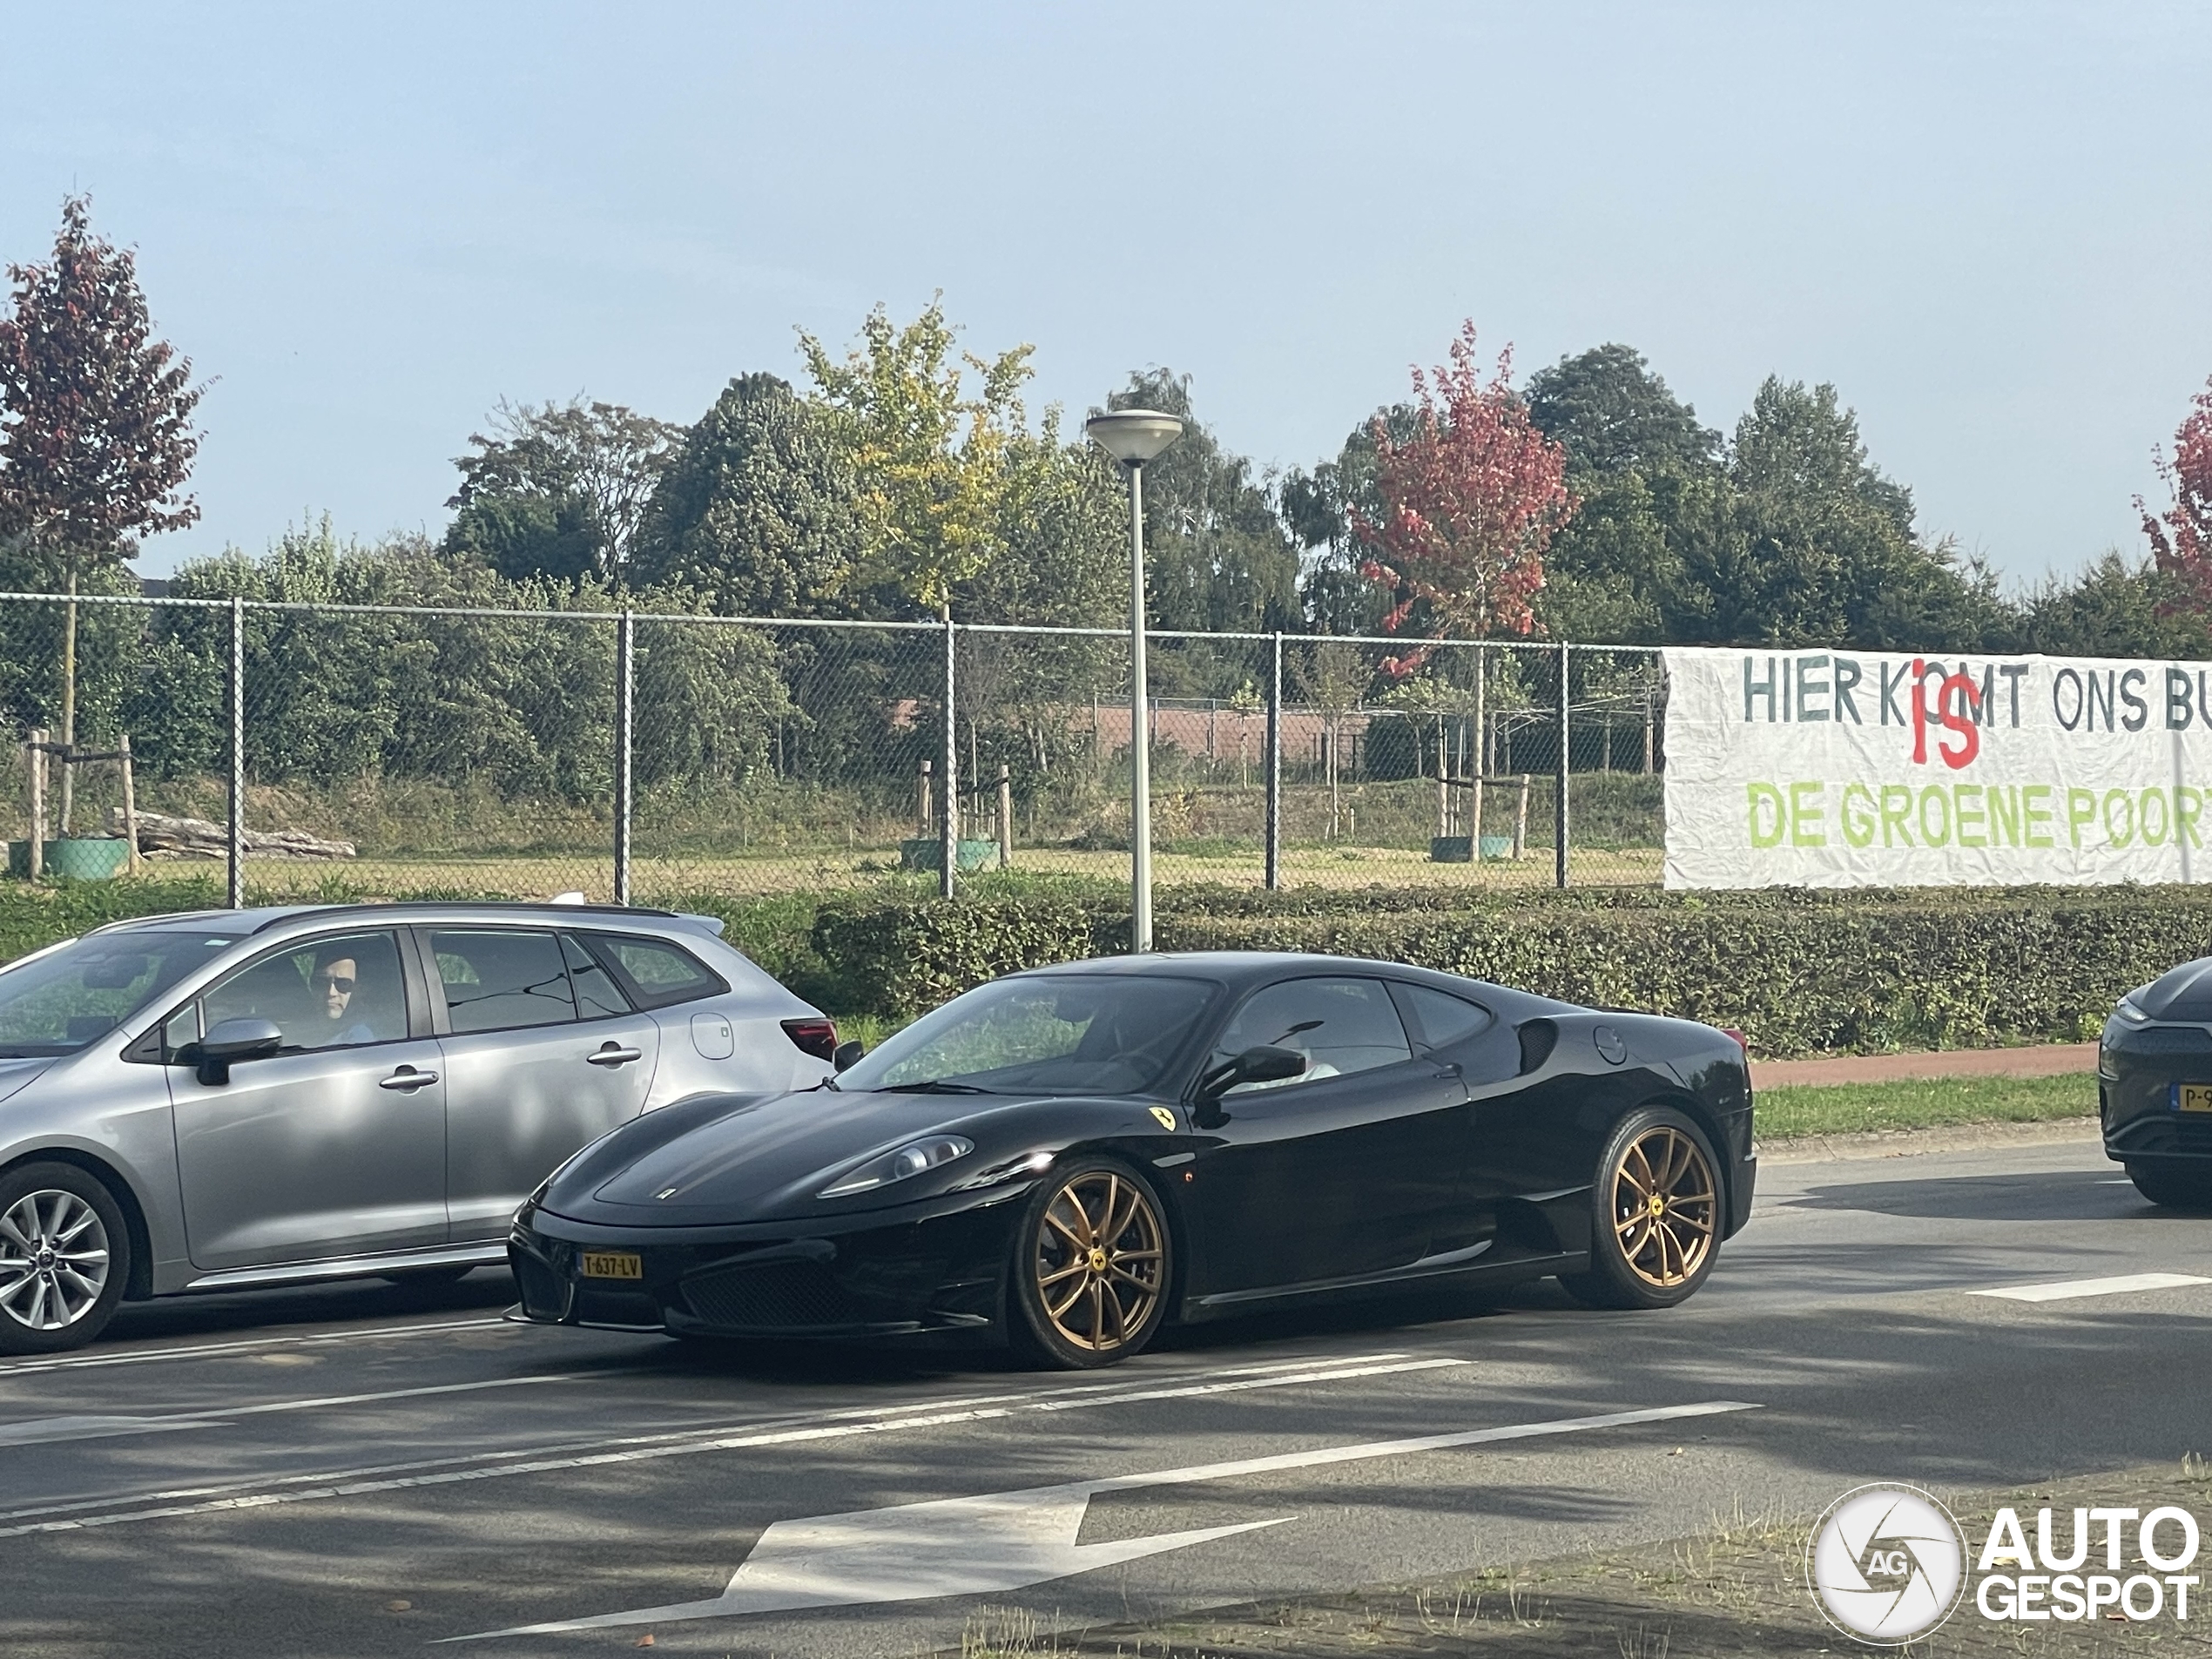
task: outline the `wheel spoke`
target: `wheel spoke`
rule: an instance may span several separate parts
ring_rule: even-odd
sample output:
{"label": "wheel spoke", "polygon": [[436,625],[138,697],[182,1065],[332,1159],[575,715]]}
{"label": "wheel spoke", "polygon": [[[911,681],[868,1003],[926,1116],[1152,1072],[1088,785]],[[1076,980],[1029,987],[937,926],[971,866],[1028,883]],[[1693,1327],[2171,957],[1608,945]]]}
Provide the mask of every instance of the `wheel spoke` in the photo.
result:
{"label": "wheel spoke", "polygon": [[1055,1306],[1049,1305],[1048,1311],[1051,1318],[1056,1322],[1062,1321],[1083,1296],[1088,1287],[1088,1279],[1078,1282],[1069,1292],[1065,1298]]}
{"label": "wheel spoke", "polygon": [[[1087,1217],[1082,1234],[1070,1227],[1049,1208],[1044,1217],[1047,1224],[1061,1233],[1079,1251],[1087,1252],[1089,1247]],[[1076,1211],[1080,1217],[1082,1212],[1079,1204]]]}
{"label": "wheel spoke", "polygon": [[1102,1348],[1104,1345],[1103,1333],[1103,1290],[1100,1282],[1095,1279],[1088,1285],[1090,1316],[1089,1345],[1095,1349]]}
{"label": "wheel spoke", "polygon": [[57,1250],[71,1242],[98,1224],[98,1214],[88,1205],[84,1207],[81,1215],[73,1217],[66,1227],[57,1231],[52,1236]]}
{"label": "wheel spoke", "polygon": [[1064,1267],[1041,1276],[1038,1280],[1040,1288],[1049,1287],[1087,1271],[1087,1262],[1077,1260]]}
{"label": "wheel spoke", "polygon": [[36,1220],[31,1218],[29,1224],[32,1231],[28,1234],[23,1230],[26,1218],[21,1214],[25,1205],[19,1204],[0,1218],[0,1237],[12,1243],[26,1253],[34,1255],[38,1248],[36,1237]]}

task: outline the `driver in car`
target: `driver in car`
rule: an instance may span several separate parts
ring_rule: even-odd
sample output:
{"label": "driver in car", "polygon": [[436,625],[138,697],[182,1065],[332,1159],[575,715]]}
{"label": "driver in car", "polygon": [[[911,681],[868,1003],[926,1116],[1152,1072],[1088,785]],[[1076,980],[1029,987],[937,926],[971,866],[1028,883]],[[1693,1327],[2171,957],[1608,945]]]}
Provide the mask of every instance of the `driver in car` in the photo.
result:
{"label": "driver in car", "polygon": [[302,1046],[312,1048],[373,1042],[380,1040],[377,1033],[353,1006],[359,979],[355,958],[341,954],[318,961],[309,980],[314,999],[314,1012]]}

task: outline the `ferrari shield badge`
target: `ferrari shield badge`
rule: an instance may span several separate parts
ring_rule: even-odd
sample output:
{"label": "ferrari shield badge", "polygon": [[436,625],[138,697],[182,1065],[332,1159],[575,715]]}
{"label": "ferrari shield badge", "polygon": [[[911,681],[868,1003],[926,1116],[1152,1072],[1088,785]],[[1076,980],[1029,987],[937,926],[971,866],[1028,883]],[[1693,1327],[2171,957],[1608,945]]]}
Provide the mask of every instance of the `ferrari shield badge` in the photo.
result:
{"label": "ferrari shield badge", "polygon": [[1173,1130],[1177,1127],[1176,1117],[1169,1109],[1155,1105],[1150,1109],[1153,1116],[1157,1119],[1163,1129]]}

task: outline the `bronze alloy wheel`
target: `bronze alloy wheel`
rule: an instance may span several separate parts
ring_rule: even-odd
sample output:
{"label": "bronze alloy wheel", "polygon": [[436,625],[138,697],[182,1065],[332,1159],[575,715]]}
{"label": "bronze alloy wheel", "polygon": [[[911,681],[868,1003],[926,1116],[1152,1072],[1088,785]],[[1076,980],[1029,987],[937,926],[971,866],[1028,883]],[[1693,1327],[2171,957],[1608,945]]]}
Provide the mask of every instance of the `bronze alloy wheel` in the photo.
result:
{"label": "bronze alloy wheel", "polygon": [[1036,1305],[1054,1337],[1094,1365],[1150,1335],[1162,1298],[1166,1260],[1163,1228],[1153,1198],[1133,1179],[1110,1168],[1089,1168],[1069,1177],[1043,1206],[1030,1253],[1030,1271]]}
{"label": "bronze alloy wheel", "polygon": [[1615,1168],[1611,1211],[1614,1234],[1622,1259],[1635,1278],[1656,1291],[1673,1291],[1689,1284],[1699,1275],[1713,1249],[1717,1221],[1716,1183],[1709,1156],[1699,1141],[1674,1123],[1660,1123],[1645,1130],[1627,1143]]}

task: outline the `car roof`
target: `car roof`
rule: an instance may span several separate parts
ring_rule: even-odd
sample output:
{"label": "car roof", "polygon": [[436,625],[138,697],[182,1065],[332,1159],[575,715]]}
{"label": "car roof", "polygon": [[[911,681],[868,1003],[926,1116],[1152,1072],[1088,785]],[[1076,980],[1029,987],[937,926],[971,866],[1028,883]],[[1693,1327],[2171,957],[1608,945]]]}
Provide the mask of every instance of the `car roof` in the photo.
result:
{"label": "car roof", "polygon": [[1255,951],[1166,952],[1084,960],[1027,970],[1028,974],[1130,976],[1169,973],[1199,977],[1238,991],[1299,972],[1372,975],[1379,972],[1404,981],[1464,992],[1478,990],[1492,1001],[1508,999],[1537,1009],[1559,1010],[1575,1006],[1463,976],[1399,962],[1323,954]]}

